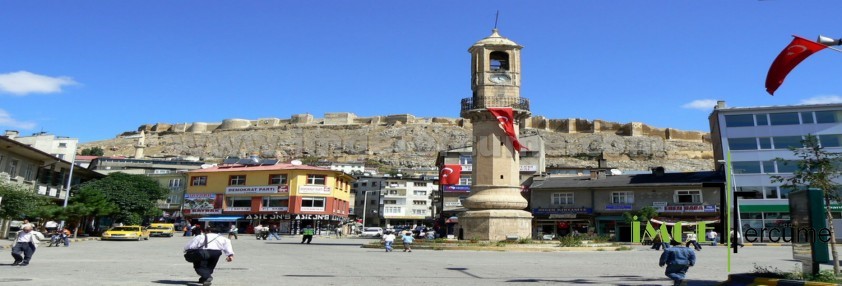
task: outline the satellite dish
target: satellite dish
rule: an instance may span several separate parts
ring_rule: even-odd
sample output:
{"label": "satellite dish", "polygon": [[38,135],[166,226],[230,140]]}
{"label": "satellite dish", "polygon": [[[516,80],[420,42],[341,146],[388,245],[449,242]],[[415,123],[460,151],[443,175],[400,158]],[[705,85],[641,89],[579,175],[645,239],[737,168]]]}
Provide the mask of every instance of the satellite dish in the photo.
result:
{"label": "satellite dish", "polygon": [[292,160],[290,163],[293,165],[301,165],[303,164],[302,161],[298,160]]}

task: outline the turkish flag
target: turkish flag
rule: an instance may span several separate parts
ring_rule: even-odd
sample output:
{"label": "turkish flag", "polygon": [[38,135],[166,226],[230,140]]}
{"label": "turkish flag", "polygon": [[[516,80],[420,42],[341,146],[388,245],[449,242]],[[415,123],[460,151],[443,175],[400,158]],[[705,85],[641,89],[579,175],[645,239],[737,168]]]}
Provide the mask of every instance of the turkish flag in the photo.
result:
{"label": "turkish flag", "polygon": [[443,168],[440,171],[440,178],[439,185],[458,185],[460,180],[462,170],[461,165],[457,164],[445,164]]}
{"label": "turkish flag", "polygon": [[512,141],[514,149],[519,152],[522,149],[528,149],[520,144],[516,134],[515,133],[513,123],[514,123],[513,112],[512,107],[507,107],[503,108],[487,108],[497,119],[500,123],[505,132]]}
{"label": "turkish flag", "polygon": [[777,57],[772,64],[768,72],[765,85],[767,91],[771,96],[776,91],[783,82],[788,73],[795,68],[798,64],[811,55],[827,47],[827,46],[794,35],[795,38]]}

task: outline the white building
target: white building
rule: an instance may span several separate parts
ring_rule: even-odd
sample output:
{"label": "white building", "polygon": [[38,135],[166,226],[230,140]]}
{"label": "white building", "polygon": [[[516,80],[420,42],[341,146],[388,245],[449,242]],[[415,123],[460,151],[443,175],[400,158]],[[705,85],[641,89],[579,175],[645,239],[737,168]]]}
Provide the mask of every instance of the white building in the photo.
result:
{"label": "white building", "polygon": [[34,134],[30,136],[19,136],[19,131],[6,130],[5,134],[8,138],[42,151],[64,160],[73,160],[76,153],[78,142],[78,138],[73,138],[53,135],[42,132]]}
{"label": "white building", "polygon": [[[801,146],[801,140],[808,134],[816,135],[827,152],[842,152],[842,104],[828,104],[754,107],[726,107],[725,102],[720,100],[709,117],[715,159],[719,162],[717,168],[722,167],[726,154],[730,153],[733,173],[733,187],[740,192],[746,192],[750,194],[739,198],[740,224],[743,231],[752,227],[759,233],[762,228],[778,227],[785,230],[790,221],[788,197],[793,190],[782,187],[782,183],[772,183],[771,176],[794,173],[797,165],[793,163],[787,164],[775,161],[776,157],[788,160],[798,160],[788,148]],[[834,216],[840,217],[839,211],[835,211]]]}
{"label": "white building", "polygon": [[432,177],[430,178],[389,178],[384,186],[382,204],[382,217],[387,228],[397,225],[405,225],[409,226],[427,223],[432,227],[433,209],[432,199],[434,192],[438,192],[438,182]]}
{"label": "white building", "polygon": [[329,167],[331,170],[340,171],[350,175],[362,173],[366,172],[364,162],[347,162],[343,163],[339,162],[332,162]]}

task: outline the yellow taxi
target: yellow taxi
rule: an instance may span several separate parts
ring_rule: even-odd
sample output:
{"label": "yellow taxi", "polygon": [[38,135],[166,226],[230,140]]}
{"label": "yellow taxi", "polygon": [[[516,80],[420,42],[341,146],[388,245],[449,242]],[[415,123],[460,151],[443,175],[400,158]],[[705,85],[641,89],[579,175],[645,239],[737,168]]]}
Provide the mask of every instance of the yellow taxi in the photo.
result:
{"label": "yellow taxi", "polygon": [[135,240],[139,241],[144,240],[148,240],[150,233],[147,228],[142,226],[133,225],[131,226],[121,226],[113,227],[102,234],[101,240]]}
{"label": "yellow taxi", "polygon": [[150,236],[160,236],[171,237],[174,235],[175,229],[175,225],[170,223],[152,223],[149,227]]}

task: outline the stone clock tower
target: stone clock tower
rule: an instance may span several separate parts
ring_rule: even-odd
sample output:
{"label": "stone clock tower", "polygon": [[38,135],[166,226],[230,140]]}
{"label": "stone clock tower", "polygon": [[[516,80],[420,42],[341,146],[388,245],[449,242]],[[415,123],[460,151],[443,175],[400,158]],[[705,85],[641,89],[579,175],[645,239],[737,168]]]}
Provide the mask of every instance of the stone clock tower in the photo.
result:
{"label": "stone clock tower", "polygon": [[519,153],[497,119],[487,108],[498,107],[511,107],[513,111],[515,140],[519,129],[518,122],[530,116],[529,101],[520,97],[521,71],[520,53],[522,46],[502,36],[494,29],[491,35],[475,43],[469,50],[471,54],[471,86],[473,93],[472,97],[463,99],[461,103],[461,117],[471,120],[473,127],[473,155],[471,195],[462,203],[469,210],[459,217],[459,221],[463,228],[463,239],[493,240],[504,240],[508,237],[530,238],[532,214],[524,210],[527,206],[527,201],[521,194],[519,175]]}

